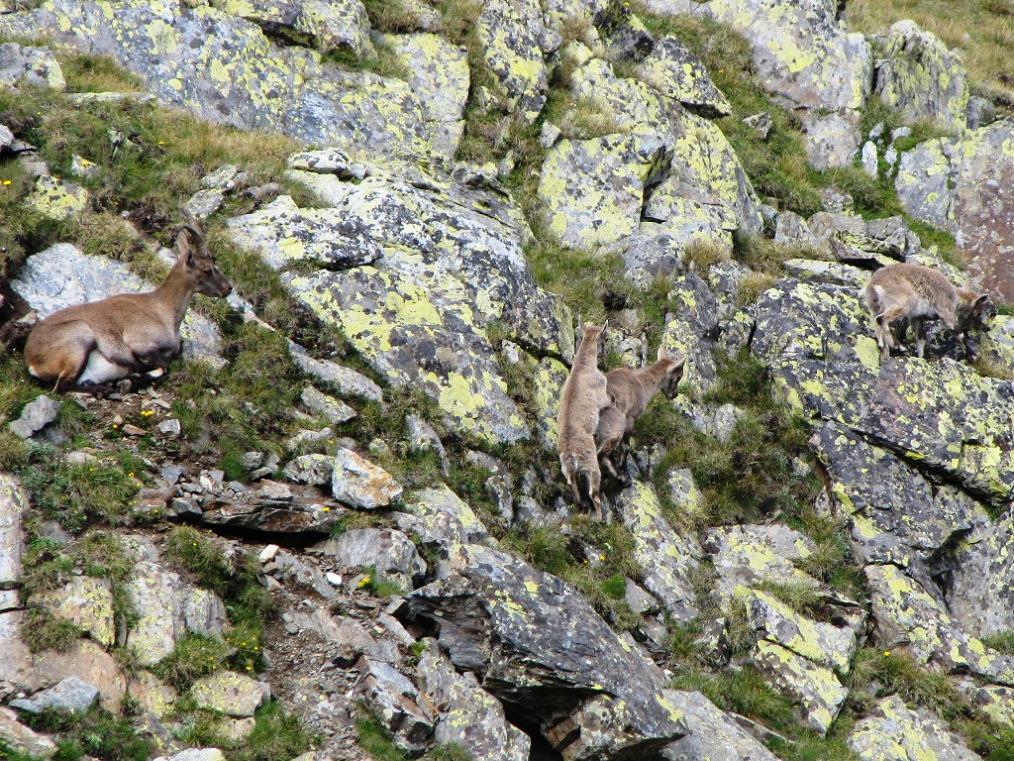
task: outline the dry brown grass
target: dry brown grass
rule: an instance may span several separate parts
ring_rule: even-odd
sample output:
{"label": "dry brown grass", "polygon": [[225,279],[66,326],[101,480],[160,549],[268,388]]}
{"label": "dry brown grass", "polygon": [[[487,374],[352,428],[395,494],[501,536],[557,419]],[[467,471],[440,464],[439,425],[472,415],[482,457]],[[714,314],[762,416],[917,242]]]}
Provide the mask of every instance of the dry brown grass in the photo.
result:
{"label": "dry brown grass", "polygon": [[1014,5],[1008,0],[853,0],[847,7],[847,18],[850,28],[869,34],[884,32],[896,20],[910,18],[942,39],[947,45],[960,53],[969,72],[973,89],[1014,109],[1014,68],[1011,64],[1011,53],[1014,49]]}

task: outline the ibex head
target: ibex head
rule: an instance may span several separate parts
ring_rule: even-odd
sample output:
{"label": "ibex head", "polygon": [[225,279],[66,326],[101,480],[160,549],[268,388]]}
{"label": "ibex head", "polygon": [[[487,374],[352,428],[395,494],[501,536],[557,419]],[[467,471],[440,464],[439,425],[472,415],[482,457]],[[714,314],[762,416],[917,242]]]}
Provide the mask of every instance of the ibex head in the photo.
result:
{"label": "ibex head", "polygon": [[184,270],[194,292],[213,297],[225,297],[231,293],[232,286],[215,264],[208,250],[207,243],[200,228],[195,223],[188,223],[182,226],[176,237],[176,248],[179,260],[183,262]]}
{"label": "ibex head", "polygon": [[678,392],[678,387],[683,376],[686,357],[668,353],[664,347],[660,346],[657,353],[657,362],[663,365],[665,372],[665,376],[659,390],[668,398],[673,400]]}

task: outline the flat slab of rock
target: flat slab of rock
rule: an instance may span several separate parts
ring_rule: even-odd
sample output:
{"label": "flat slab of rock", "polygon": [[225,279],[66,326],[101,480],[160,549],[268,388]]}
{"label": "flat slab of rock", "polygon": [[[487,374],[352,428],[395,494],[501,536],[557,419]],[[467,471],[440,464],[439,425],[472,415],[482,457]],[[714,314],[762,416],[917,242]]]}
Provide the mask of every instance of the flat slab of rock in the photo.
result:
{"label": "flat slab of rock", "polygon": [[412,588],[413,582],[421,579],[426,571],[426,564],[418,554],[412,541],[399,531],[388,529],[365,528],[349,530],[330,540],[324,546],[325,553],[332,556],[340,567],[360,568],[373,566],[378,577],[396,582],[405,590]]}
{"label": "flat slab of rock", "polygon": [[401,497],[402,487],[388,473],[351,450],[339,448],[334,460],[332,479],[332,493],[339,502],[360,509],[374,509],[388,506]]}
{"label": "flat slab of rock", "polygon": [[191,688],[190,695],[199,707],[206,708],[233,717],[246,717],[253,716],[257,708],[270,697],[270,689],[266,684],[234,672],[224,671],[199,679]]}
{"label": "flat slab of rock", "polygon": [[23,439],[28,439],[57,418],[60,408],[60,403],[43,394],[24,406],[18,419],[8,424],[10,430]]}
{"label": "flat slab of rock", "polygon": [[22,564],[21,560],[24,547],[24,534],[22,526],[22,518],[29,507],[28,499],[19,482],[14,476],[0,473],[0,589],[12,587],[21,580]]}
{"label": "flat slab of rock", "polygon": [[31,713],[40,713],[47,709],[52,709],[77,713],[85,712],[95,704],[99,697],[99,691],[97,687],[72,676],[62,680],[55,686],[37,693],[27,699],[17,699],[10,702],[11,706],[20,710]]}
{"label": "flat slab of rock", "polygon": [[916,758],[946,759],[950,761],[976,761],[980,757],[969,749],[959,737],[948,729],[943,721],[925,709],[910,710],[896,694],[878,702],[869,716],[857,722],[848,738],[848,745],[861,761],[905,761]]}
{"label": "flat slab of rock", "polygon": [[661,755],[668,761],[776,761],[776,757],[755,738],[744,730],[699,692],[688,692],[674,691],[670,698],[685,715],[685,720],[690,731],[686,736],[666,747]]}
{"label": "flat slab of rock", "polygon": [[38,734],[18,721],[16,713],[8,708],[0,707],[0,738],[16,750],[39,759],[50,759],[55,755],[57,748],[56,744],[46,736]]}
{"label": "flat slab of rock", "polygon": [[[134,293],[152,290],[155,286],[134,275],[123,263],[96,256],[86,256],[71,244],[61,243],[52,246],[28,258],[11,286],[42,319],[65,307],[98,300],[122,293]],[[209,319],[190,310],[181,327],[183,342],[183,356],[188,359],[205,359],[221,362],[221,339],[217,328]]]}
{"label": "flat slab of rock", "polygon": [[205,749],[189,749],[171,756],[161,756],[154,761],[226,761],[226,757],[220,750],[213,748]]}
{"label": "flat slab of rock", "polygon": [[41,606],[57,617],[70,621],[78,626],[97,642],[106,647],[111,647],[115,640],[113,597],[109,580],[85,576],[73,577],[60,587],[33,595],[30,600],[30,604]]}
{"label": "flat slab of rock", "polygon": [[438,625],[438,643],[458,670],[474,671],[485,689],[541,730],[544,738],[566,757],[578,761],[616,757],[647,757],[687,732],[681,710],[669,700],[665,677],[658,668],[623,642],[573,588],[509,555],[480,545],[458,545],[450,550],[445,577],[413,592],[399,616]]}

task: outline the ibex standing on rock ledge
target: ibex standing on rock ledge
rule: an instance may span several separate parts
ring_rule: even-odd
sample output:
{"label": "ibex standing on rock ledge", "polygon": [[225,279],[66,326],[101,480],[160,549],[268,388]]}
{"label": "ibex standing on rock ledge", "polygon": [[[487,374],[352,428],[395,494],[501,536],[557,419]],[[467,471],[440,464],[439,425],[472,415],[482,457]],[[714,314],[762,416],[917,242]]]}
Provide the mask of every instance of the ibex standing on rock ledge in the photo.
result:
{"label": "ibex standing on rock ledge", "polygon": [[876,337],[884,359],[888,357],[891,349],[902,336],[893,334],[892,325],[900,322],[902,333],[906,324],[910,322],[916,335],[917,356],[923,358],[925,345],[925,319],[939,317],[947,327],[962,334],[967,354],[971,355],[968,339],[969,332],[982,326],[997,313],[988,295],[956,287],[941,273],[929,267],[910,263],[898,263],[881,268],[872,275],[865,289],[866,303],[876,322]]}
{"label": "ibex standing on rock ledge", "polygon": [[607,372],[607,392],[611,400],[611,405],[601,411],[598,428],[599,449],[598,453],[602,463],[612,477],[621,480],[611,457],[614,448],[631,432],[636,421],[644,412],[651,399],[661,390],[670,399],[675,397],[679,383],[682,378],[686,358],[670,356],[660,346],[656,362],[640,369],[618,368]]}
{"label": "ibex standing on rock ledge", "polygon": [[581,505],[587,500],[592,504],[600,521],[605,518],[601,502],[601,475],[594,436],[599,424],[600,411],[610,404],[605,374],[598,369],[598,358],[605,340],[604,326],[587,325],[584,329],[581,343],[576,353],[570,373],[563,387],[558,416],[558,448],[563,475],[572,491],[576,504]]}
{"label": "ibex standing on rock ledge", "polygon": [[25,360],[31,375],[45,382],[54,382],[56,387],[101,385],[122,379],[132,374],[165,367],[180,350],[180,326],[194,293],[224,298],[231,292],[231,285],[214,264],[200,229],[186,224],[175,238],[179,258],[163,283],[153,291],[137,294],[122,294],[95,302],[69,307],[58,311],[41,321],[29,334],[25,348]]}

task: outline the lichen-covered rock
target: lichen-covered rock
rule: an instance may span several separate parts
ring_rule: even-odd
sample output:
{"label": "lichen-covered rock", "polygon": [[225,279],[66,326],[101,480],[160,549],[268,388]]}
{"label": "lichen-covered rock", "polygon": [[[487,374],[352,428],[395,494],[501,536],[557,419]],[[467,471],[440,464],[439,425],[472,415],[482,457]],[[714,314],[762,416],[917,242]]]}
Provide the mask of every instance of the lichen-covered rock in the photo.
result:
{"label": "lichen-covered rock", "polygon": [[[28,258],[15,279],[11,283],[11,287],[43,318],[64,307],[98,300],[122,293],[133,293],[150,290],[155,287],[130,272],[124,263],[100,257],[83,255],[74,245],[62,243],[54,245]],[[218,328],[207,318],[190,309],[181,326],[184,359],[221,362],[221,340]]]}
{"label": "lichen-covered rock", "polygon": [[135,562],[133,572],[127,584],[127,591],[138,618],[129,629],[126,643],[142,666],[152,665],[172,653],[178,640],[189,630],[208,636],[221,636],[225,620],[225,606],[215,593],[193,587],[183,581],[177,573],[167,570],[160,562],[158,552],[152,543],[144,537],[133,536],[127,540]]}
{"label": "lichen-covered rock", "polygon": [[1014,122],[999,121],[986,127],[966,132],[960,137],[929,140],[902,154],[895,185],[901,205],[912,216],[953,233],[959,246],[967,254],[970,272],[992,293],[1004,301],[1014,300],[1014,193]]}
{"label": "lichen-covered rock", "polygon": [[668,296],[669,311],[667,311],[661,345],[668,354],[686,358],[682,383],[699,392],[703,393],[713,386],[717,379],[717,371],[714,358],[714,337],[718,324],[718,303],[707,282],[694,272],[676,278]]}
{"label": "lichen-covered rock", "polygon": [[406,608],[400,615],[438,626],[438,641],[457,669],[475,672],[482,686],[524,721],[537,728],[563,757],[580,761],[610,757],[645,757],[687,732],[680,710],[671,700],[663,673],[619,638],[571,586],[505,553],[477,545],[459,545],[451,550],[444,577],[409,595]]}
{"label": "lichen-covered rock", "polygon": [[858,111],[838,111],[827,114],[812,111],[804,113],[802,119],[805,136],[805,147],[808,160],[815,169],[822,170],[851,166],[858,151],[861,138],[859,127],[860,115]]}
{"label": "lichen-covered rock", "polygon": [[238,16],[261,26],[267,34],[285,36],[297,43],[308,41],[320,52],[326,53],[336,50],[346,51],[358,58],[371,54],[374,50],[369,37],[370,23],[364,5],[358,0],[226,0],[212,0],[211,5],[228,14]]}
{"label": "lichen-covered rock", "polygon": [[411,589],[414,582],[421,580],[426,572],[426,564],[418,554],[414,545],[404,533],[391,529],[364,528],[346,531],[325,544],[325,553],[333,557],[339,567],[363,568],[372,565],[379,580],[390,580],[405,590]]}
{"label": "lichen-covered rock", "polygon": [[60,91],[64,90],[66,86],[62,70],[52,51],[46,47],[34,47],[24,46],[14,43],[0,44],[0,86],[7,87],[27,86],[49,88]]}
{"label": "lichen-covered rock", "polygon": [[336,499],[355,508],[370,509],[385,507],[400,498],[403,489],[387,472],[348,449],[339,448],[334,460],[331,482],[332,492]]}
{"label": "lichen-covered rock", "polygon": [[105,647],[114,645],[115,635],[112,592],[109,580],[85,576],[73,577],[60,587],[36,594],[30,600],[31,604],[40,606],[48,610],[57,617],[70,621],[81,628],[94,640]]}
{"label": "lichen-covered rock", "polygon": [[24,698],[11,701],[10,705],[22,711],[35,714],[40,713],[48,709],[71,712],[82,713],[90,709],[97,701],[99,697],[99,692],[98,688],[76,677],[72,676],[62,680],[54,686],[36,693],[30,698]]}
{"label": "lichen-covered rock", "polygon": [[275,129],[306,141],[337,146],[354,153],[417,157],[427,155],[430,148],[421,104],[407,83],[365,72],[344,71],[321,61],[319,54],[304,48],[276,46],[257,24],[204,5],[192,7],[178,0],[156,3],[134,0],[118,4],[115,12],[105,3],[70,0],[47,0],[34,9],[0,16],[0,35],[46,35],[90,53],[109,55],[140,77],[161,102],[190,109],[204,119],[247,129]]}
{"label": "lichen-covered rock", "polygon": [[167,717],[173,710],[178,694],[174,688],[162,682],[150,672],[142,670],[132,676],[129,681],[127,687],[128,694],[139,706],[142,711],[160,719]]}
{"label": "lichen-covered rock", "polygon": [[[757,322],[751,349],[772,366],[776,387],[795,409],[809,416],[839,423],[922,466],[937,469],[974,494],[1005,505],[1014,487],[1014,444],[1003,434],[1014,411],[1014,400],[1006,382],[982,376],[967,364],[944,356],[928,361],[907,357],[892,358],[882,365],[870,324],[870,318],[854,288],[785,280],[763,293],[755,308]],[[931,346],[928,355],[954,351],[954,343]]]}
{"label": "lichen-covered rock", "polygon": [[439,744],[455,744],[463,748],[476,761],[528,761],[531,741],[526,734],[506,720],[502,705],[480,687],[473,673],[458,674],[452,665],[431,640],[421,657],[416,669],[422,691],[442,710],[437,717],[433,740]]}
{"label": "lichen-covered rock", "polygon": [[1009,515],[995,523],[983,520],[974,530],[961,540],[954,552],[950,582],[947,588],[947,607],[956,620],[968,631],[983,637],[1014,630],[1014,605],[1010,602],[1014,591],[1014,519]]}
{"label": "lichen-covered rock", "polygon": [[696,598],[692,583],[692,575],[698,566],[702,551],[694,538],[680,535],[670,525],[664,516],[657,496],[649,485],[638,482],[621,494],[616,503],[616,508],[624,525],[630,530],[634,541],[634,559],[644,570],[643,584],[647,590],[657,597],[674,620],[685,624],[697,615]]}
{"label": "lichen-covered rock", "polygon": [[253,716],[257,708],[270,697],[270,689],[266,683],[259,682],[250,677],[230,671],[223,671],[200,679],[191,687],[190,696],[199,708],[205,708],[231,717],[244,717]]}
{"label": "lichen-covered rock", "polygon": [[850,519],[854,544],[864,562],[893,562],[908,566],[913,557],[927,560],[954,537],[986,522],[987,516],[983,508],[956,489],[929,483],[916,469],[885,449],[869,444],[850,430],[829,422],[818,428],[810,443],[825,466],[831,494]]}
{"label": "lichen-covered rock", "polygon": [[321,360],[310,356],[303,347],[290,341],[288,345],[290,355],[297,366],[305,373],[334,388],[335,392],[342,396],[377,402],[384,400],[382,389],[368,377],[352,369],[327,360]]}
{"label": "lichen-covered rock", "polygon": [[923,119],[934,121],[946,130],[960,132],[966,127],[969,96],[969,86],[965,70],[958,55],[952,52],[932,33],[922,29],[912,20],[902,20],[892,25],[888,33],[882,60],[878,61],[874,91],[886,105],[900,110],[912,121]]}
{"label": "lichen-covered rock", "polygon": [[666,96],[707,117],[718,117],[730,115],[732,110],[728,100],[714,84],[700,59],[675,37],[664,37],[656,42],[650,53],[637,64],[636,76]]}
{"label": "lichen-covered rock", "polygon": [[416,534],[424,543],[448,549],[455,544],[482,543],[488,535],[485,527],[467,503],[463,502],[445,483],[435,487],[422,490],[409,495],[400,507],[406,512],[395,515],[400,529]]}
{"label": "lichen-covered rock", "polygon": [[431,128],[431,141],[436,151],[448,158],[453,158],[464,127],[462,118],[469,91],[470,75],[466,51],[435,34],[414,34],[410,35],[386,35],[384,39],[408,74],[408,82],[420,100]]}
{"label": "lichen-covered rock", "polygon": [[759,640],[750,659],[770,681],[774,687],[791,698],[800,705],[802,721],[820,734],[826,733],[849,693],[830,669],[820,666],[788,649],[767,640]]}
{"label": "lichen-covered rock", "polygon": [[875,640],[887,644],[905,642],[905,646],[920,662],[931,662],[947,670],[969,672],[1006,686],[1014,686],[1014,657],[1000,654],[985,647],[980,640],[966,633],[954,619],[934,592],[896,566],[888,565],[867,565],[865,573],[871,592],[873,614],[877,623]]}
{"label": "lichen-covered rock", "polygon": [[661,756],[668,761],[776,761],[776,757],[769,751],[752,735],[747,732],[700,693],[675,691],[670,694],[670,699],[684,714],[690,733],[666,747]]}
{"label": "lichen-covered rock", "polygon": [[[530,426],[510,396],[485,328],[497,319],[520,344],[569,357],[574,350],[571,321],[561,301],[536,287],[521,248],[532,236],[518,208],[503,196],[455,182],[442,175],[421,174],[415,179],[378,172],[358,183],[344,182],[336,175],[298,171],[293,174],[335,206],[335,218],[357,218],[368,222],[371,236],[383,246],[383,258],[372,265],[336,272],[322,269],[309,274],[285,273],[282,279],[289,291],[322,319],[339,326],[351,344],[390,384],[417,388],[437,401],[450,428],[460,434],[492,443],[516,442],[530,437]],[[267,242],[254,245],[264,257],[273,255]],[[252,217],[232,221],[235,228],[249,227]]]}
{"label": "lichen-covered rock", "polygon": [[369,710],[391,735],[396,745],[415,757],[423,753],[434,731],[433,707],[424,700],[422,695],[412,681],[390,664],[363,656],[356,665],[361,675],[356,685],[356,693]]}
{"label": "lichen-covered rock", "polygon": [[15,712],[7,708],[0,707],[0,739],[15,751],[26,754],[30,757],[41,759],[50,759],[56,754],[57,746],[51,739],[35,732],[30,728],[20,723]]}
{"label": "lichen-covered rock", "polygon": [[536,119],[546,101],[547,71],[543,55],[542,44],[546,37],[541,7],[537,0],[485,0],[477,20],[476,31],[485,62],[496,78],[501,88],[513,104],[517,106],[522,117],[531,123]]}
{"label": "lichen-covered rock", "polygon": [[808,587],[814,589],[819,586],[817,580],[796,567],[796,563],[813,555],[815,547],[811,540],[800,533],[785,526],[775,525],[745,525],[707,530],[702,544],[703,549],[710,555],[720,582],[715,589],[721,598],[727,600],[741,587],[750,587],[764,581]]}
{"label": "lichen-covered rock", "polygon": [[[21,559],[24,548],[24,532],[22,526],[22,519],[29,507],[28,498],[15,477],[0,473],[0,612],[20,607],[19,594],[16,588],[21,579],[22,565]],[[0,635],[0,644],[4,641]]]}
{"label": "lichen-covered rock", "polygon": [[851,660],[858,644],[854,631],[849,627],[811,620],[793,610],[770,594],[757,590],[747,590],[737,595],[746,609],[747,619],[754,630],[763,637],[818,665],[830,668],[839,674],[845,674],[850,670]]}
{"label": "lichen-covered rock", "polygon": [[347,404],[341,401],[321,392],[312,386],[306,386],[301,395],[301,401],[306,407],[332,424],[344,423],[354,418],[357,414],[355,410]]}
{"label": "lichen-covered rock", "polygon": [[25,200],[24,204],[48,218],[60,221],[67,220],[80,215],[87,209],[90,197],[87,190],[73,183],[67,182],[51,175],[41,175],[36,181],[35,187]]}
{"label": "lichen-covered rock", "polygon": [[257,250],[268,264],[277,269],[284,269],[298,263],[312,264],[327,269],[345,269],[375,262],[384,254],[381,245],[372,237],[367,221],[357,216],[333,209],[300,209],[289,196],[280,196],[268,205],[252,213],[229,221],[230,235],[239,246]]}
{"label": "lichen-covered rock", "polygon": [[334,459],[322,454],[309,454],[299,456],[288,462],[282,471],[289,480],[299,483],[317,485],[325,485],[331,481],[334,467]]}
{"label": "lichen-covered rock", "polygon": [[868,93],[872,67],[870,47],[864,36],[858,33],[847,33],[837,21],[835,4],[825,2],[800,2],[794,0],[713,0],[702,4],[692,0],[648,0],[647,7],[654,12],[673,15],[683,13],[706,15],[736,28],[750,43],[759,80],[766,89],[799,107],[828,111],[862,108]]}
{"label": "lichen-covered rock", "polygon": [[914,759],[924,759],[936,761],[975,761],[980,757],[966,747],[961,739],[947,728],[943,721],[925,709],[909,709],[898,695],[892,695],[879,701],[868,716],[857,722],[848,738],[848,747],[863,761],[910,761]]}
{"label": "lichen-covered rock", "polygon": [[[653,133],[626,133],[584,140],[562,140],[551,148],[542,166],[538,192],[548,232],[562,243],[572,248],[587,249],[615,242],[635,231],[639,223],[645,183],[656,169],[664,147],[662,140]],[[573,181],[576,176],[581,178],[579,184]]]}

